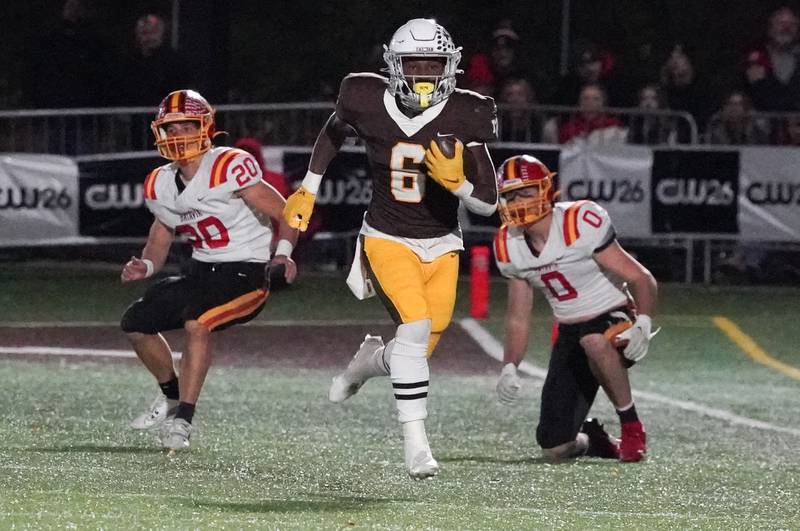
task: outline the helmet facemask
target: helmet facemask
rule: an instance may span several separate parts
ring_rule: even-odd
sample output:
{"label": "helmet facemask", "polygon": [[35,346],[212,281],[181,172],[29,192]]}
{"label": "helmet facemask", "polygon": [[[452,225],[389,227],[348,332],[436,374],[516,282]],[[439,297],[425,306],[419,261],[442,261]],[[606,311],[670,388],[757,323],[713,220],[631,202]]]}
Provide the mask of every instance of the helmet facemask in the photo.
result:
{"label": "helmet facemask", "polygon": [[[514,226],[531,224],[541,219],[551,212],[555,195],[552,191],[552,181],[549,177],[538,181],[499,196],[498,209],[502,223]],[[528,196],[519,194],[519,190],[537,190],[535,195]]]}
{"label": "helmet facemask", "polygon": [[[157,117],[150,126],[156,139],[155,144],[160,155],[167,159],[175,161],[190,159],[204,153],[212,147],[212,139],[215,134],[214,117],[214,111],[202,96],[193,91],[176,91],[167,96],[161,103]],[[167,131],[169,123],[190,122],[196,123],[198,133],[189,135],[168,135]]]}
{"label": "helmet facemask", "polygon": [[534,223],[548,215],[553,209],[554,203],[560,192],[554,190],[554,172],[550,172],[544,164],[532,157],[524,155],[509,158],[502,164],[498,173],[498,188],[499,194],[498,211],[503,224],[514,226],[522,226]]}
{"label": "helmet facemask", "polygon": [[[396,31],[388,46],[384,45],[384,60],[388,66],[384,71],[389,73],[389,92],[398,98],[403,105],[414,110],[423,110],[444,101],[455,89],[455,74],[462,72],[456,68],[461,58],[460,48],[456,48],[448,32],[434,21],[429,19],[413,19]],[[404,74],[403,61],[411,59],[440,59],[444,61],[443,73],[439,76],[411,76]]]}

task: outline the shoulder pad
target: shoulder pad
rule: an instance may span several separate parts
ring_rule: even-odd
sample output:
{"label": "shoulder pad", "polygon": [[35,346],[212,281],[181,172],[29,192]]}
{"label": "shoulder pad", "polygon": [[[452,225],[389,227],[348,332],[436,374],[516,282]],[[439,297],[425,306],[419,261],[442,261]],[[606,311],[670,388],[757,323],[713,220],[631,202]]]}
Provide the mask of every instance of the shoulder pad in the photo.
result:
{"label": "shoulder pad", "polygon": [[[257,162],[251,154],[243,150],[236,148],[223,148],[217,156],[212,165],[209,180],[209,188],[213,188],[227,182],[229,178],[235,178],[238,185],[242,185],[258,175],[260,180],[261,171]],[[237,165],[232,165],[232,162],[238,158],[242,161],[241,168]]]}
{"label": "shoulder pad", "polygon": [[154,200],[157,198],[156,184],[159,176],[161,174],[169,173],[171,163],[169,163],[158,167],[151,171],[146,177],[144,182],[143,191],[145,199]]}
{"label": "shoulder pad", "polygon": [[340,85],[339,95],[339,99],[349,97],[358,97],[364,91],[378,90],[382,92],[388,85],[388,79],[380,75],[372,73],[351,73],[344,77]]}
{"label": "shoulder pad", "polygon": [[596,233],[601,230],[605,233],[610,222],[607,211],[595,202],[587,200],[581,200],[570,203],[560,203],[559,205],[563,210],[563,231],[564,241],[567,246],[572,245],[581,238],[581,234],[591,232]]}
{"label": "shoulder pad", "polygon": [[475,136],[469,142],[486,143],[497,140],[497,109],[493,98],[481,95],[472,91],[461,89],[457,89],[449,98],[455,104],[457,111],[461,116],[462,122]]}
{"label": "shoulder pad", "polygon": [[352,125],[357,119],[358,115],[366,108],[371,108],[381,105],[381,99],[388,85],[388,78],[372,73],[353,73],[346,76],[341,83],[335,109],[336,115],[347,123]]}

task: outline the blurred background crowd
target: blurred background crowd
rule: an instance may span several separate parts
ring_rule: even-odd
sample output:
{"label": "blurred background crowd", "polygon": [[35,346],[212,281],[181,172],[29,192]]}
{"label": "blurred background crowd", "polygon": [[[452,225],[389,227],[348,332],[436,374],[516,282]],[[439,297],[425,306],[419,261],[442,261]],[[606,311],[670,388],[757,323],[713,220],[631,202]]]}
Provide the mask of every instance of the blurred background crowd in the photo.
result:
{"label": "blurred background crowd", "polygon": [[[772,0],[727,2],[700,0],[690,3],[674,0],[635,1],[557,0],[438,6],[430,2],[383,3],[358,0],[347,2],[265,2],[245,0],[230,3],[207,0],[119,1],[83,0],[5,0],[3,9],[3,64],[0,70],[0,109],[19,109],[156,106],[162,97],[174,88],[197,88],[214,104],[236,103],[334,101],[340,78],[350,71],[376,71],[382,67],[382,45],[408,17],[435,16],[464,48],[459,85],[494,97],[502,108],[500,139],[506,141],[563,143],[595,133],[637,144],[683,143],[800,145],[800,117],[789,113],[800,112],[800,22],[796,3]],[[677,113],[689,113],[697,127],[693,133]],[[641,109],[643,113],[614,114],[605,108]],[[556,120],[553,113],[535,111],[570,106]],[[563,42],[565,7],[568,11],[567,42]]]}

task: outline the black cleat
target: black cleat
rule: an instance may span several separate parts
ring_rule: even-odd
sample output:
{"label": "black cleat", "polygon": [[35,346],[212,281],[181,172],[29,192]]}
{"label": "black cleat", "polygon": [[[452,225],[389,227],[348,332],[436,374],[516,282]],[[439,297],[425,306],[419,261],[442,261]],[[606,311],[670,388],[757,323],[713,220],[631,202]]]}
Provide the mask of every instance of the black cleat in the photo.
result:
{"label": "black cleat", "polygon": [[598,419],[592,418],[587,418],[583,423],[579,432],[587,434],[589,441],[589,446],[585,455],[591,457],[595,457],[611,459],[619,459],[619,440],[607,433]]}

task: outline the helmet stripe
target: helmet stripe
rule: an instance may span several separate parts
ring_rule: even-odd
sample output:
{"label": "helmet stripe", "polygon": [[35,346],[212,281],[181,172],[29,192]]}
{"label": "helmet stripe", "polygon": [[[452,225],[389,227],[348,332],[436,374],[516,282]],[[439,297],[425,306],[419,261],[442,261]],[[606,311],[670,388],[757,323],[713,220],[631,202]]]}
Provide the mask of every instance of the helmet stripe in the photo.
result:
{"label": "helmet stripe", "polygon": [[181,94],[180,92],[175,92],[170,96],[167,108],[167,113],[174,113],[179,111],[179,102]]}
{"label": "helmet stripe", "polygon": [[517,178],[517,165],[519,161],[519,158],[514,158],[516,159],[511,160],[509,164],[507,165],[507,169],[508,173],[507,180],[512,180]]}

